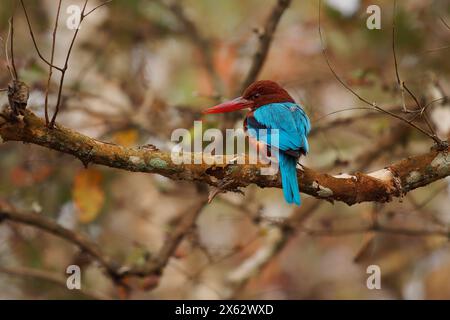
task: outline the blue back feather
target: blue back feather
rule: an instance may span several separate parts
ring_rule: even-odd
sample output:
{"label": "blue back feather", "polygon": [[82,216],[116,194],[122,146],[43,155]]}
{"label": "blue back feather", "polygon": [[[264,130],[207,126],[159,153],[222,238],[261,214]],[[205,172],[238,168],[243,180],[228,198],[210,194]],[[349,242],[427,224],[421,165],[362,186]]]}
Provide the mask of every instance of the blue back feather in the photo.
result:
{"label": "blue back feather", "polygon": [[277,147],[280,151],[278,157],[280,168],[284,197],[288,203],[295,203],[300,206],[300,199],[296,168],[297,158],[285,153],[282,151],[303,149],[306,154],[309,150],[309,145],[307,139],[311,127],[309,119],[301,107],[294,103],[288,102],[284,103],[273,103],[262,106],[255,110],[253,115],[258,123],[267,128],[267,133],[256,130],[258,129],[249,122],[248,127],[257,131],[249,131],[249,134],[254,136],[258,140],[272,146],[272,140],[271,129],[278,129],[279,138],[279,142]]}

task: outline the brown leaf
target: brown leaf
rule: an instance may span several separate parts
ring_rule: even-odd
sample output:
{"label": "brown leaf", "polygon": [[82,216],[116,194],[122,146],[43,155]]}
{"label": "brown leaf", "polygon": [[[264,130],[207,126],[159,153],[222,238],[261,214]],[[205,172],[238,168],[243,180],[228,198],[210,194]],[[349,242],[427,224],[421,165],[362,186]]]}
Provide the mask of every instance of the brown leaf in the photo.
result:
{"label": "brown leaf", "polygon": [[75,205],[78,210],[78,218],[81,223],[90,223],[98,216],[104,204],[104,193],[101,185],[102,181],[102,175],[98,170],[92,169],[88,169],[82,171],[76,175],[73,190],[73,198]]}

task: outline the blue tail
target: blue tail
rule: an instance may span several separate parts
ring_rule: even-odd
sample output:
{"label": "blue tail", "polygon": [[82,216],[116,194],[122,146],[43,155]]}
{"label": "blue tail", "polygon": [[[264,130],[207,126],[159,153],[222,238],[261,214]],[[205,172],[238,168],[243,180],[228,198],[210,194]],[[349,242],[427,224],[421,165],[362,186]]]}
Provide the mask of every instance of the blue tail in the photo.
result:
{"label": "blue tail", "polygon": [[279,163],[282,181],[282,186],[285,199],[288,203],[294,203],[300,206],[301,202],[298,184],[296,167],[297,159],[289,155],[285,154],[281,152],[279,154]]}

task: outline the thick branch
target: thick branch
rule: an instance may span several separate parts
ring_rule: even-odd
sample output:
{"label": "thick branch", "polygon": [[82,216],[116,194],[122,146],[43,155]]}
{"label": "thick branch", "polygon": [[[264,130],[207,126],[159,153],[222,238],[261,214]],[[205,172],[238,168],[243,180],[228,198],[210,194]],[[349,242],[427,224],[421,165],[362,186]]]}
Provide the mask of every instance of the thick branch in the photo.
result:
{"label": "thick branch", "polygon": [[[174,180],[181,180],[201,182],[220,188],[225,191],[231,191],[253,184],[263,187],[281,187],[280,175],[260,175],[261,165],[218,164],[212,165],[204,164],[175,164],[172,160],[170,154],[156,150],[143,148],[126,148],[118,145],[101,142],[61,126],[51,129],[47,128],[44,121],[29,111],[26,111],[23,121],[0,122],[0,141],[21,141],[38,145],[75,156],[81,160],[85,165],[92,163],[135,172],[156,173]],[[342,201],[350,205],[357,203],[370,201],[385,202],[389,201],[394,197],[399,197],[414,189],[424,186],[450,175],[450,157],[448,148],[443,151],[432,150],[426,154],[409,158],[392,164],[384,169],[368,174],[358,173],[351,175],[345,175],[333,176],[328,174],[320,173],[306,167],[298,171],[299,185],[302,192],[318,198],[334,201]]]}

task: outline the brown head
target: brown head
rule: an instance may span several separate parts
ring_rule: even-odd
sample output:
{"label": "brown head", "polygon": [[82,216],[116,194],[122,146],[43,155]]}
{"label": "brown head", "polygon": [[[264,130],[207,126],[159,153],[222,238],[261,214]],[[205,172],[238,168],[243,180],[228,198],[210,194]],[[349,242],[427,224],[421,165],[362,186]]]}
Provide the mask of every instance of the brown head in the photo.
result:
{"label": "brown head", "polygon": [[291,102],[295,102],[293,98],[288,93],[288,92],[275,82],[268,80],[261,80],[253,83],[245,90],[242,96],[230,101],[225,102],[216,106],[207,109],[202,112],[206,114],[230,112],[247,108],[254,110],[264,105],[272,103]]}

